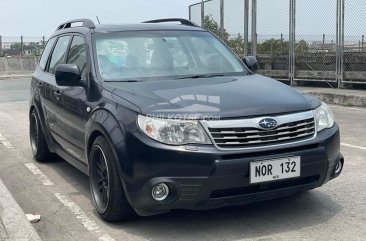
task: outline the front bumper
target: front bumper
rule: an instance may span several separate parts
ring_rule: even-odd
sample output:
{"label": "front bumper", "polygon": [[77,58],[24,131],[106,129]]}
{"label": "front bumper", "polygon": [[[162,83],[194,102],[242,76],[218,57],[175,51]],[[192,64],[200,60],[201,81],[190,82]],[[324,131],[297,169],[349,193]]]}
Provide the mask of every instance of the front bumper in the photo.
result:
{"label": "front bumper", "polygon": [[[132,170],[125,182],[128,199],[132,207],[141,215],[148,215],[165,212],[174,209],[190,209],[197,210],[217,208],[232,205],[238,205],[267,200],[294,194],[298,192],[312,189],[320,186],[337,176],[335,172],[336,165],[339,160],[343,163],[343,157],[340,153],[340,136],[338,127],[336,123],[332,128],[319,132],[316,139],[305,143],[261,150],[232,151],[228,152],[219,151],[212,146],[186,147],[173,147],[157,143],[138,133],[133,134],[129,139],[127,148]],[[301,156],[301,176],[297,178],[258,184],[249,184],[249,163],[258,160],[275,159],[289,156]],[[156,201],[152,198],[151,191],[153,186],[162,182],[166,183],[170,189],[170,193],[167,199],[163,201]]]}

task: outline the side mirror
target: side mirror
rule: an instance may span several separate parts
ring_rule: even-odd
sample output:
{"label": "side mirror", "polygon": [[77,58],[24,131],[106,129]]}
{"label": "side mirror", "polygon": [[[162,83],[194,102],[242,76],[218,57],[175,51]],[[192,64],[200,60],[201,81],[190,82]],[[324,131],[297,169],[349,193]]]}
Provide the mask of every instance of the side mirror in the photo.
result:
{"label": "side mirror", "polygon": [[256,58],[257,57],[251,56],[247,56],[242,59],[243,63],[253,72],[255,73],[259,68],[258,62]]}
{"label": "side mirror", "polygon": [[71,64],[60,64],[56,67],[56,71],[55,76],[57,85],[62,86],[83,86],[80,69],[77,65]]}

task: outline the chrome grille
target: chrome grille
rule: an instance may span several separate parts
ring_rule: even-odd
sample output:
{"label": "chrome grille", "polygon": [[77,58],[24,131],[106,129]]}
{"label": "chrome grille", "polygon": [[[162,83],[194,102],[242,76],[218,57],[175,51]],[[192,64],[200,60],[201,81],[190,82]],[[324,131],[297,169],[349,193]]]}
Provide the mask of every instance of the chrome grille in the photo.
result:
{"label": "chrome grille", "polygon": [[[307,111],[307,114],[297,115],[296,114],[284,116],[273,117],[278,120],[278,124],[277,128],[270,130],[264,130],[259,128],[257,124],[261,118],[257,118],[243,121],[243,126],[238,126],[241,120],[227,121],[218,121],[222,123],[217,124],[212,121],[205,123],[213,140],[218,147],[224,149],[229,149],[259,147],[264,147],[281,144],[284,144],[312,139],[316,135],[315,120],[313,114]],[[228,127],[224,127],[225,122],[228,123]]]}

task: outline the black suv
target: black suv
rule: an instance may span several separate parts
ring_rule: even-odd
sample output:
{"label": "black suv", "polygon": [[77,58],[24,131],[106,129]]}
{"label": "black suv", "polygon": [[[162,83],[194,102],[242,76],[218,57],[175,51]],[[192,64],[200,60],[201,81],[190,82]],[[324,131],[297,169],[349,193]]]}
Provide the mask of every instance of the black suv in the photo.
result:
{"label": "black suv", "polygon": [[60,25],[54,35],[49,39],[31,82],[30,119],[30,140],[34,158],[39,161],[49,161],[55,153],[89,176],[92,198],[101,217],[109,222],[129,218],[132,214],[151,215],[166,212],[173,209],[208,209],[231,205],[238,205],[281,197],[318,187],[339,175],[342,170],[344,159],[340,152],[340,139],[339,128],[329,107],[320,101],[275,80],[255,74],[258,64],[254,57],[247,57],[241,60],[218,38],[189,21],[182,19],[160,19],[132,25],[96,25],[89,19],[78,19]]}

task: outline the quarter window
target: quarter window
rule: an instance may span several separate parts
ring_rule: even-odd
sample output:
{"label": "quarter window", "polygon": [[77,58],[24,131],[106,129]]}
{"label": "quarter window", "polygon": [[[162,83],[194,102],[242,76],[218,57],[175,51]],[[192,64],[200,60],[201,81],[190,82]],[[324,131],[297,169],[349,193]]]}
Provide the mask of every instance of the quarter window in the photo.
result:
{"label": "quarter window", "polygon": [[66,59],[66,53],[69,42],[71,37],[69,36],[63,36],[58,39],[58,40],[55,47],[51,57],[51,59],[48,72],[54,74],[56,69],[57,65],[65,63]]}

